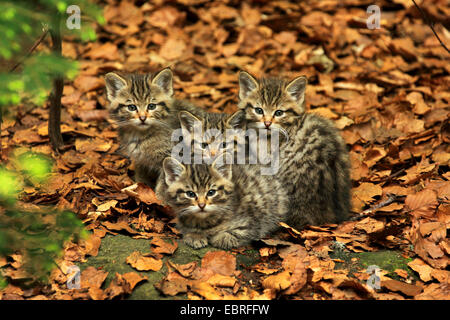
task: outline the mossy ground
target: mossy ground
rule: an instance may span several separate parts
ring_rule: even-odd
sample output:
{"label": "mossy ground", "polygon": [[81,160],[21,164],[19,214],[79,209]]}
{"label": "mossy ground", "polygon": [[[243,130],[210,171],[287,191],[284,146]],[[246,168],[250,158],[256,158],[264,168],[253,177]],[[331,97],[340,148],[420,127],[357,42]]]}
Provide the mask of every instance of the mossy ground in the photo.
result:
{"label": "mossy ground", "polygon": [[[107,235],[103,238],[98,255],[95,257],[89,257],[87,262],[80,266],[82,271],[89,266],[100,267],[109,273],[104,285],[106,288],[114,277],[116,272],[120,274],[131,272],[135,272],[143,276],[147,276],[149,280],[140,283],[128,298],[141,300],[154,299],[174,299],[171,297],[166,297],[160,294],[153,285],[161,280],[167,274],[167,267],[165,263],[159,271],[139,272],[126,263],[126,259],[132,252],[137,251],[144,253],[150,253],[150,241],[145,239],[134,239],[128,236],[120,235]],[[183,264],[195,261],[200,261],[203,256],[209,251],[218,249],[208,247],[197,250],[195,250],[185,245],[182,241],[178,241],[178,247],[174,254],[169,257],[172,262],[179,264]],[[186,296],[179,295],[174,298],[181,299],[186,298]],[[168,258],[164,256],[163,260],[166,261]]]}
{"label": "mossy ground", "polygon": [[336,263],[336,268],[341,269],[348,269],[352,275],[352,273],[367,269],[369,266],[374,265],[381,269],[390,272],[386,275],[399,281],[400,277],[395,272],[395,270],[400,269],[407,271],[408,275],[414,278],[415,276],[414,272],[408,267],[407,263],[413,259],[403,257],[399,251],[391,250],[386,250],[356,253],[345,250],[334,250],[330,255],[330,257],[345,261]]}
{"label": "mossy ground", "polygon": [[[100,267],[109,273],[104,285],[106,288],[114,277],[116,272],[121,274],[129,272],[135,272],[143,276],[147,276],[149,280],[140,283],[127,298],[140,300],[155,299],[185,299],[187,295],[178,295],[175,297],[167,297],[161,294],[153,285],[159,281],[167,274],[167,265],[164,263],[162,269],[158,271],[139,272],[126,263],[126,259],[132,252],[137,251],[144,253],[150,252],[150,241],[143,239],[134,239],[128,236],[122,235],[106,235],[102,240],[101,246],[97,257],[89,257],[86,263],[83,264],[79,267],[83,270],[89,266]],[[394,271],[399,268],[407,271],[410,276],[414,276],[413,271],[406,265],[411,259],[406,259],[397,251],[391,251],[385,250],[381,251],[356,253],[345,250],[334,250],[329,256],[345,261],[341,263],[336,263],[336,268],[347,268],[352,273],[366,269],[371,265],[375,265],[389,272],[388,276],[398,280],[398,276]],[[210,247],[195,250],[185,245],[182,241],[178,241],[178,247],[174,254],[168,257],[162,258],[165,262],[168,259],[177,264],[185,264],[194,261],[200,261],[206,253],[217,249]],[[237,254],[237,268],[246,273],[245,268],[258,262],[260,259],[258,250],[254,249],[250,249],[241,254]]]}

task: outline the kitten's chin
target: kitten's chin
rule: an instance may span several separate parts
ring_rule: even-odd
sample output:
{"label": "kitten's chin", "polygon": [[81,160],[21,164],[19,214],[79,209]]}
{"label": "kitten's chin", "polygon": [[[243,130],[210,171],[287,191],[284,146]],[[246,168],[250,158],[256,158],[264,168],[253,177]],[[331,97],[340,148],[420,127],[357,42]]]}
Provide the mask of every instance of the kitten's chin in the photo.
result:
{"label": "kitten's chin", "polygon": [[132,130],[136,130],[140,131],[141,130],[143,131],[149,128],[150,125],[147,123],[140,123],[142,124],[136,123],[128,123],[124,124],[119,124],[119,128],[120,127],[124,129]]}
{"label": "kitten's chin", "polygon": [[274,123],[268,128],[261,122],[257,122],[250,125],[249,124],[249,128],[261,130],[261,129],[266,130],[267,134],[267,137],[271,137],[271,136],[274,131],[278,131],[278,133],[282,135],[288,142],[289,140],[289,136],[287,131],[283,127],[279,125]]}
{"label": "kitten's chin", "polygon": [[138,124],[134,124],[134,127],[139,130],[144,130],[149,128],[150,127],[150,123],[142,123],[142,122]]}

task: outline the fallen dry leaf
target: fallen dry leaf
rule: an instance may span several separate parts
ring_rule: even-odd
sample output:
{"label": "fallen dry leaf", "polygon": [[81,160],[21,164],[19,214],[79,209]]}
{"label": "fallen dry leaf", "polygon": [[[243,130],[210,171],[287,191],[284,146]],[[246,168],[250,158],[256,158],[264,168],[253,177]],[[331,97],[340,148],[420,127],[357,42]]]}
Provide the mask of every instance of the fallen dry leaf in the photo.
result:
{"label": "fallen dry leaf", "polygon": [[124,192],[129,195],[134,197],[147,204],[153,204],[162,205],[162,203],[156,196],[155,192],[149,187],[144,184],[140,183],[138,183],[123,189],[122,188],[122,192]]}
{"label": "fallen dry leaf", "polygon": [[427,282],[432,280],[431,274],[433,270],[433,268],[431,267],[422,260],[418,258],[417,258],[412,261],[408,263],[408,266],[419,274],[421,280]]}
{"label": "fallen dry leaf", "polygon": [[134,251],[131,255],[127,257],[126,262],[139,271],[159,271],[161,268],[163,264],[162,260],[159,260],[153,257],[151,257],[143,256],[140,252]]}
{"label": "fallen dry leaf", "polygon": [[142,277],[138,274],[134,272],[130,272],[128,273],[122,274],[123,279],[129,284],[129,289],[132,291],[138,283],[148,280],[148,277],[146,276]]}
{"label": "fallen dry leaf", "polygon": [[419,287],[415,285],[405,283],[400,281],[394,280],[387,280],[385,281],[381,281],[381,286],[386,288],[392,291],[400,292],[408,296],[414,297],[422,292],[422,288]]}
{"label": "fallen dry leaf", "polygon": [[106,278],[108,274],[108,272],[101,270],[99,270],[94,267],[90,266],[81,272],[81,277],[80,275],[81,283],[81,288],[95,288],[99,289],[102,285]]}
{"label": "fallen dry leaf", "polygon": [[220,275],[228,276],[233,275],[236,269],[236,257],[233,255],[225,251],[210,251],[205,254],[202,260],[201,265],[202,269],[211,270],[215,273],[222,274]]}
{"label": "fallen dry leaf", "polygon": [[281,291],[286,289],[292,284],[290,280],[291,276],[290,272],[286,270],[275,275],[272,275],[264,279],[262,284],[265,289],[272,289],[277,292]]}
{"label": "fallen dry leaf", "polygon": [[358,187],[352,190],[353,203],[354,207],[357,211],[361,211],[361,210],[365,204],[371,203],[374,199],[375,197],[383,195],[382,194],[382,190],[381,186],[371,183],[363,183]]}
{"label": "fallen dry leaf", "polygon": [[152,252],[156,253],[173,254],[178,247],[178,243],[174,240],[169,240],[170,242],[166,241],[161,238],[157,237],[154,237],[151,242],[152,249],[151,247]]}

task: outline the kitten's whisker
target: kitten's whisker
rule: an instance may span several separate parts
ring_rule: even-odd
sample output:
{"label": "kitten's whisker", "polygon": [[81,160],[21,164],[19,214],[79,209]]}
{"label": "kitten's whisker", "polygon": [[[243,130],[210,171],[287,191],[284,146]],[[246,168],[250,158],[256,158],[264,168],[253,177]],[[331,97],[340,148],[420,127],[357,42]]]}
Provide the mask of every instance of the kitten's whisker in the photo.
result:
{"label": "kitten's whisker", "polygon": [[285,129],[281,127],[278,127],[271,130],[277,130],[283,134],[286,139],[286,142],[289,142],[289,137],[288,133]]}
{"label": "kitten's whisker", "polygon": [[286,138],[286,142],[289,142],[289,135],[285,129],[283,128],[277,128],[277,130],[279,130]]}
{"label": "kitten's whisker", "polygon": [[181,209],[178,213],[179,216],[183,216],[188,214],[193,213],[195,212],[197,208],[192,206],[189,207]]}

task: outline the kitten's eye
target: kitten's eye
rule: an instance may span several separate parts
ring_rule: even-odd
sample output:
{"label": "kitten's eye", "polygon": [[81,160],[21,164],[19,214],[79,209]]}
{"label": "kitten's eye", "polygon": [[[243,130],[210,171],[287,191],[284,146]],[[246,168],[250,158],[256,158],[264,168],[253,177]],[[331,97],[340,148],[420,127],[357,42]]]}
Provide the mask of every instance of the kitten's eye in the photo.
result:
{"label": "kitten's eye", "polygon": [[262,108],[261,108],[258,107],[254,109],[256,113],[262,115],[264,112]]}
{"label": "kitten's eye", "polygon": [[210,189],[207,193],[207,196],[210,197],[214,196],[216,194],[216,190],[211,189],[211,191]]}
{"label": "kitten's eye", "polygon": [[147,107],[148,110],[152,110],[156,109],[156,107],[157,105],[153,103],[150,103]]}
{"label": "kitten's eye", "polygon": [[187,196],[191,198],[195,198],[196,196],[196,194],[195,193],[191,191],[187,191],[186,194]]}
{"label": "kitten's eye", "polygon": [[223,149],[227,147],[227,142],[223,142],[221,145],[221,146]]}
{"label": "kitten's eye", "polygon": [[208,147],[208,143],[203,143],[205,142],[201,143],[201,145],[202,149],[206,149]]}
{"label": "kitten's eye", "polygon": [[276,110],[274,114],[275,116],[279,117],[283,115],[284,113],[284,111],[280,110]]}
{"label": "kitten's eye", "polygon": [[137,110],[137,106],[135,105],[128,105],[127,107],[129,111],[136,111]]}

